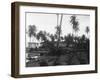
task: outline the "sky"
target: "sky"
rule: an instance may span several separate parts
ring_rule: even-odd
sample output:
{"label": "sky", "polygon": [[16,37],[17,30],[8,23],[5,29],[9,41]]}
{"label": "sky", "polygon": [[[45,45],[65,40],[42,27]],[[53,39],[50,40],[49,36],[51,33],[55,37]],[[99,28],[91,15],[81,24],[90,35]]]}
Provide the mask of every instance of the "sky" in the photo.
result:
{"label": "sky", "polygon": [[[55,34],[56,30],[55,28],[57,25],[57,15],[55,14],[39,13],[26,13],[26,31],[28,31],[28,26],[31,25],[36,25],[37,31],[38,32],[41,30],[45,31],[51,34]],[[90,16],[88,15],[81,14],[80,16],[79,14],[77,15],[76,16],[79,23],[79,30],[77,34],[79,36],[83,35],[84,33],[86,36],[86,32],[85,31],[87,26],[91,27],[90,26]],[[62,30],[62,36],[66,35],[70,33],[74,33],[71,31],[73,31],[72,26],[70,22],[70,16],[72,16],[72,14],[63,14],[62,24],[61,28]],[[60,16],[59,14],[59,24],[60,22],[61,14]]]}

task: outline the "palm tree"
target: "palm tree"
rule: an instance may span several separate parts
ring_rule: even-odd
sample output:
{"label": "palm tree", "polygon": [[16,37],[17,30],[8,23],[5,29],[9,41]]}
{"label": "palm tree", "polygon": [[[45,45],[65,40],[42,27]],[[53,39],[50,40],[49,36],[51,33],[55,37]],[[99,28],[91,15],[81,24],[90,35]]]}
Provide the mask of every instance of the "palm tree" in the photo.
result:
{"label": "palm tree", "polygon": [[50,37],[52,42],[56,41],[55,40],[55,38],[53,34],[51,34]]}
{"label": "palm tree", "polygon": [[64,39],[63,36],[60,37],[61,41],[65,40]]}
{"label": "palm tree", "polygon": [[68,46],[70,46],[68,45],[74,43],[73,42],[73,36],[70,34],[66,35],[68,36],[65,35],[64,37],[64,41],[67,45]]}
{"label": "palm tree", "polygon": [[87,25],[85,32],[87,33],[87,38],[88,36],[88,34],[90,30],[88,26]]}
{"label": "palm tree", "polygon": [[35,25],[29,25],[29,27],[28,34],[30,38],[30,43],[31,41],[32,36],[36,37],[36,32],[37,30]]}
{"label": "palm tree", "polygon": [[[59,45],[61,33],[62,32],[61,28],[62,24],[63,14],[61,14],[60,26],[59,24],[58,26],[58,20],[57,21],[56,34],[58,39],[57,42],[57,48],[59,48]],[[60,18],[56,18],[58,19]]]}
{"label": "palm tree", "polygon": [[58,35],[62,33],[60,32],[62,32],[60,27],[58,26],[54,27],[56,28],[56,35],[58,40],[60,35]]}
{"label": "palm tree", "polygon": [[69,18],[71,19],[70,22],[72,25],[73,30],[74,30],[76,36],[76,32],[80,31],[79,30],[79,26],[78,28],[79,24],[79,21],[78,23],[77,19],[75,15],[73,15]]}
{"label": "palm tree", "polygon": [[75,15],[73,15],[69,18],[71,19],[70,22],[72,26],[75,37],[75,43],[76,41],[76,32],[80,31],[79,30],[79,26],[78,28],[79,24],[79,21],[78,23],[77,19]]}
{"label": "palm tree", "polygon": [[36,36],[39,41],[40,39],[44,42],[47,40],[46,35],[45,33],[47,33],[43,31],[39,31],[37,34],[37,36]]}

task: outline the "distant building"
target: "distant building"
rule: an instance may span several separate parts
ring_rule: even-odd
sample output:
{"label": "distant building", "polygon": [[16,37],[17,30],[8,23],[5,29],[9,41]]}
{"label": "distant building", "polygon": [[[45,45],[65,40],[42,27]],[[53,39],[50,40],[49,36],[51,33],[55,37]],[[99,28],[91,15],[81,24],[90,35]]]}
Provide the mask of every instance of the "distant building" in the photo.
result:
{"label": "distant building", "polygon": [[41,46],[41,44],[40,43],[32,42],[28,42],[28,48],[37,48]]}
{"label": "distant building", "polygon": [[[68,45],[63,41],[61,42],[59,42],[59,47],[66,47]],[[56,47],[57,45],[57,41],[53,42],[54,46]],[[46,45],[45,42],[42,42],[41,45]]]}

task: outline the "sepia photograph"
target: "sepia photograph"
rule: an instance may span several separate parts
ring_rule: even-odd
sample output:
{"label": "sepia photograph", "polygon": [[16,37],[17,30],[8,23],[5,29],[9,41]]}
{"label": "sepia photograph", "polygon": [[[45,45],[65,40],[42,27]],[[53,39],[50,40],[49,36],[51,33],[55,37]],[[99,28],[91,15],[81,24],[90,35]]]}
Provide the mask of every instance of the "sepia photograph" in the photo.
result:
{"label": "sepia photograph", "polygon": [[53,13],[55,14],[49,13],[42,13],[26,12],[25,15],[26,22],[25,39],[26,58],[25,63],[26,63],[26,67],[33,67],[46,66],[50,66],[73,65],[82,65],[89,64],[90,56],[89,58],[90,38],[90,15],[82,14],[75,14]]}

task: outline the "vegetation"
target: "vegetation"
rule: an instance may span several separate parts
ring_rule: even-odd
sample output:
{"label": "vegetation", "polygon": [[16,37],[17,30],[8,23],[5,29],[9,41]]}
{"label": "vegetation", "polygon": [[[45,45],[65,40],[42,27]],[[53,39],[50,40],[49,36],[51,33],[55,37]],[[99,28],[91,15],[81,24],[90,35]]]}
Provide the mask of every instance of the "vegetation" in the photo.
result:
{"label": "vegetation", "polygon": [[87,38],[88,36],[89,30],[90,32],[88,25],[86,28]]}
{"label": "vegetation", "polygon": [[28,32],[30,39],[30,43],[31,41],[32,36],[36,36],[36,26],[34,25],[29,25],[29,29]]}
{"label": "vegetation", "polygon": [[[30,59],[28,63],[27,61],[27,66],[30,66],[30,63],[34,65],[32,65],[32,67],[37,65],[38,66],[47,66],[64,65],[74,65],[85,64],[89,64],[89,38],[84,35],[84,34],[81,36],[75,35],[78,33],[79,29],[79,21],[77,20],[77,16],[73,15],[70,18],[70,22],[72,26],[74,34],[70,33],[64,36],[61,36],[62,30],[61,31],[62,26],[63,14],[61,14],[61,16],[60,25],[58,25],[58,19],[57,21],[57,26],[55,27],[56,31],[56,33],[55,34],[51,34],[45,31],[39,31],[38,33],[36,32],[37,30],[35,25],[30,25],[29,27],[28,34],[30,38],[30,42],[31,42],[31,38],[34,36],[37,40],[41,40],[41,44],[43,44],[37,49],[33,49],[33,51],[32,50],[28,53],[32,53],[35,54],[32,52],[37,51],[41,51],[40,54],[40,59],[39,57],[38,61],[33,61],[33,59],[28,58]],[[89,27],[87,26],[85,31],[84,31],[88,36],[89,32]],[[59,15],[57,13],[57,20],[58,18],[59,20]],[[47,51],[47,53],[42,53],[43,51]],[[35,64],[32,63],[37,63]]]}

